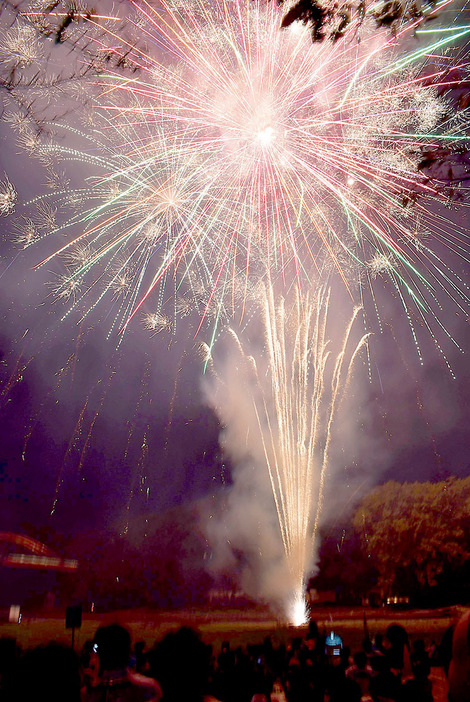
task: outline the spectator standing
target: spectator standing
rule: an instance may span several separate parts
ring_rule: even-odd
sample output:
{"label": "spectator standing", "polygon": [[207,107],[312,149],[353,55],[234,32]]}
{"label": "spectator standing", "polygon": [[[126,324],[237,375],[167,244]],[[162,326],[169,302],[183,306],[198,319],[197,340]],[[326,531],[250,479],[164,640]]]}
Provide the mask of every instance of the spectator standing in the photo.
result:
{"label": "spectator standing", "polygon": [[27,651],[20,662],[17,680],[15,684],[14,695],[11,699],[15,702],[30,702],[34,700],[43,700],[49,702],[80,702],[80,683],[79,660],[77,655],[71,648],[53,642]]}
{"label": "spectator standing", "polygon": [[368,660],[367,655],[365,651],[360,651],[355,653],[353,657],[354,663],[346,669],[346,677],[356,681],[358,673],[364,674],[370,678],[372,674],[372,667],[368,664]]}
{"label": "spectator standing", "polygon": [[82,702],[160,702],[163,696],[160,685],[154,680],[132,671],[128,667],[131,655],[131,638],[129,632],[117,623],[112,625],[99,627],[95,635],[94,642],[99,661],[99,673],[98,684],[83,692]]}
{"label": "spectator standing", "polygon": [[458,621],[453,635],[452,644],[452,657],[450,661],[448,678],[449,684],[449,693],[448,698],[449,702],[470,702],[470,609]]}
{"label": "spectator standing", "polygon": [[150,668],[153,674],[161,683],[165,702],[218,702],[210,693],[212,648],[203,643],[198,632],[188,627],[181,627],[178,631],[167,634],[149,655]]}
{"label": "spectator standing", "polygon": [[434,702],[432,691],[432,683],[428,676],[430,671],[429,666],[422,662],[418,662],[412,667],[413,673],[413,677],[407,680],[403,685],[400,701],[402,702]]}

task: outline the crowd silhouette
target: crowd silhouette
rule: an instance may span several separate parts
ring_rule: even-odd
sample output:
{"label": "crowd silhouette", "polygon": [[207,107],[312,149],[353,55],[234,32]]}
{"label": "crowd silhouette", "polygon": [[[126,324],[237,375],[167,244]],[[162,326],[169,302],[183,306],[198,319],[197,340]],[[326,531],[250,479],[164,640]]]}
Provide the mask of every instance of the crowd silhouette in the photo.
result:
{"label": "crowd silhouette", "polygon": [[401,625],[391,624],[383,634],[377,634],[372,641],[366,633],[360,649],[354,652],[333,632],[320,631],[312,620],[304,637],[294,637],[289,645],[274,646],[269,637],[261,644],[235,648],[226,640],[219,651],[204,643],[199,633],[187,626],[170,633],[148,651],[143,640],[132,645],[130,633],[120,624],[99,626],[92,641],[87,641],[79,654],[70,648],[54,642],[21,652],[14,639],[0,638],[0,700],[7,702],[24,702],[39,699],[51,702],[439,702],[446,697],[434,698],[430,676],[432,668],[441,667],[448,678],[448,702],[470,702],[470,611],[447,631],[438,645],[425,646],[424,640],[418,639],[410,645],[406,631]]}

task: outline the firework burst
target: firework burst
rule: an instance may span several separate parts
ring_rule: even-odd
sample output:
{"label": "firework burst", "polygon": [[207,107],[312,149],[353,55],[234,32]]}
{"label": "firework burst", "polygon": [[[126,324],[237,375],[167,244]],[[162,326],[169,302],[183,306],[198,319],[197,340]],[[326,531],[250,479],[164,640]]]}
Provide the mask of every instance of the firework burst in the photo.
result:
{"label": "firework burst", "polygon": [[[205,295],[193,291],[200,316],[243,315],[251,280],[271,276],[305,291],[328,260],[354,297],[355,280],[373,291],[374,279],[387,269],[411,324],[441,325],[436,297],[446,292],[461,310],[468,304],[467,291],[434,251],[442,244],[459,255],[466,249],[461,231],[435,210],[442,204],[442,181],[422,169],[423,153],[448,143],[462,145],[466,137],[462,115],[450,117],[445,96],[460,83],[466,68],[457,46],[470,30],[456,27],[428,35],[421,18],[393,35],[375,27],[373,17],[362,22],[360,43],[354,21],[342,41],[311,44],[309,31],[300,23],[280,32],[280,11],[276,4],[241,0],[193,2],[164,2],[158,11],[146,2],[135,3],[128,25],[147,45],[105,32],[138,71],[129,78],[117,73],[102,73],[89,87],[95,98],[95,129],[92,134],[70,133],[89,142],[89,148],[71,149],[58,142],[30,146],[41,159],[51,155],[65,162],[82,162],[95,171],[86,187],[75,193],[81,207],[62,227],[67,242],[44,257],[43,265],[79,246],[88,246],[95,252],[69,274],[83,281],[81,294],[68,302],[86,316],[106,298],[115,306],[113,329],[124,329],[143,304],[161,310],[167,299],[179,297],[196,282]],[[126,283],[116,300],[116,261],[125,261]],[[432,235],[417,248],[417,223]],[[451,59],[459,60],[460,79],[450,69]],[[56,194],[46,199],[70,200],[70,193]],[[430,14],[447,8],[452,3],[442,2]]]}
{"label": "firework burst", "polygon": [[17,192],[15,188],[9,180],[5,175],[4,181],[0,181],[0,216],[7,216],[14,211],[17,198]]}

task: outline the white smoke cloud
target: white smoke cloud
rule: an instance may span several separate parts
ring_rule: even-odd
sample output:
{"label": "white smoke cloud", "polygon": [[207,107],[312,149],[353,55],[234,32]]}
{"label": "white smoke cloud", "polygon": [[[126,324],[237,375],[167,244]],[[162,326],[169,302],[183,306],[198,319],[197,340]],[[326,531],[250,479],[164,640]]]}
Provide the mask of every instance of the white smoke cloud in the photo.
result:
{"label": "white smoke cloud", "polygon": [[213,548],[213,568],[218,571],[233,572],[236,568],[240,573],[240,585],[247,594],[259,601],[263,600],[269,602],[274,610],[280,610],[291,586],[286,573],[280,530],[265,460],[261,438],[253,400],[260,394],[250,361],[242,355],[236,342],[226,345],[224,359],[217,359],[217,374],[203,381],[203,392],[207,403],[214,409],[223,427],[220,437],[220,445],[233,464],[233,482],[222,513],[214,516],[206,525],[207,536]]}

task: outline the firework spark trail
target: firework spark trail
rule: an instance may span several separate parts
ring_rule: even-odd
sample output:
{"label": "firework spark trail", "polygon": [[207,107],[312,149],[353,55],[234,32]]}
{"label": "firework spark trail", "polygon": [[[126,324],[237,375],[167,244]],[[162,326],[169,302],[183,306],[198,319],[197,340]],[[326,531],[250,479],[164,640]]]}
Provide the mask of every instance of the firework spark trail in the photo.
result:
{"label": "firework spark trail", "polygon": [[[236,355],[225,367],[215,357],[211,365],[216,382],[216,393],[209,392],[210,400],[228,431],[224,439],[225,448],[235,460],[240,460],[240,438],[244,436],[248,461],[255,464],[255,470],[267,471],[278,532],[276,537],[282,545],[283,557],[277,574],[283,581],[284,590],[272,598],[272,603],[282,607],[284,616],[297,624],[306,619],[304,593],[317,543],[334,421],[351,376],[353,365],[361,349],[366,346],[367,335],[353,342],[352,332],[360,310],[356,309],[345,329],[342,343],[336,356],[328,337],[328,323],[330,291],[322,285],[314,295],[301,297],[297,289],[293,306],[282,298],[276,300],[273,286],[265,285],[260,293],[266,353],[256,358],[245,350],[246,344],[232,329],[230,335],[236,345]],[[238,411],[236,432],[231,436],[231,411]],[[247,408],[242,409],[238,398],[242,391]]]}
{"label": "firework spark trail", "polygon": [[[14,362],[13,369],[9,376],[4,383],[0,395],[4,403],[8,402],[12,391],[15,385],[21,382],[27,369],[33,364],[36,358],[45,347],[49,336],[46,332],[41,337],[40,342],[32,352],[29,347],[35,343],[31,341],[31,329],[26,329],[23,334],[20,341],[21,347],[18,356]],[[68,365],[72,357],[71,356],[67,362]],[[15,354],[12,351],[12,356]]]}
{"label": "firework spark trail", "polygon": [[68,460],[75,448],[77,448],[77,442],[81,436],[83,423],[88,408],[89,396],[87,396],[71,435],[60,467],[57,476],[53,500],[50,512],[50,517],[55,514],[60,497],[60,493],[64,483],[64,477]]}
{"label": "firework spark trail", "polygon": [[291,574],[294,586],[291,605],[297,612],[303,596],[322,508],[325,477],[333,420],[343,393],[347,385],[354,360],[366,341],[366,335],[361,339],[348,358],[347,351],[351,330],[358,311],[355,312],[346,330],[342,348],[337,358],[332,360],[326,333],[329,302],[329,293],[322,289],[317,294],[314,300],[297,298],[294,313],[287,316],[284,301],[276,306],[272,286],[265,289],[264,312],[270,379],[269,388],[266,394],[266,381],[257,374],[258,385],[263,399],[263,405],[255,408],[268,471],[276,507],[287,566]]}
{"label": "firework spark trail", "polygon": [[[140,382],[140,390],[133,415],[132,419],[127,421],[127,439],[123,457],[127,462],[131,444],[137,425],[137,419],[141,414],[141,408],[146,399],[150,405],[149,392],[149,386],[151,366],[150,361],[147,360]],[[142,476],[137,472],[145,465],[144,456],[144,450],[148,452],[147,435],[149,428],[147,424],[140,449],[141,451],[140,457],[136,471],[132,478],[132,482],[125,508],[125,515],[121,535],[126,535],[129,530],[129,522],[132,502],[135,495],[137,482]]]}
{"label": "firework spark trail", "polygon": [[77,469],[78,474],[81,475],[86,455],[89,447],[96,423],[105,402],[106,396],[113,378],[117,371],[113,368],[110,372],[107,383],[95,410],[92,421],[90,423],[86,437],[82,448],[80,454]]}
{"label": "firework spark trail", "polygon": [[[129,77],[110,72],[97,77],[89,92],[96,95],[95,132],[81,135],[91,146],[81,150],[50,142],[36,147],[42,155],[87,164],[98,173],[77,195],[88,207],[54,230],[68,234],[66,243],[43,258],[43,266],[86,242],[91,250],[87,259],[74,265],[67,263],[68,272],[55,291],[70,305],[66,315],[77,309],[82,319],[112,297],[115,311],[111,329],[124,329],[139,311],[153,305],[158,315],[172,291],[164,291],[170,282],[188,304],[201,310],[203,319],[244,313],[251,279],[278,275],[287,288],[294,283],[303,291],[327,256],[354,298],[358,279],[374,293],[374,278],[387,272],[401,299],[419,352],[415,329],[423,316],[431,334],[449,333],[440,317],[439,299],[444,293],[461,308],[468,308],[468,292],[461,280],[438,256],[434,241],[464,256],[468,248],[462,233],[429,207],[441,199],[439,181],[426,176],[418,167],[424,150],[439,148],[448,138],[465,143],[464,118],[450,116],[444,95],[459,84],[444,53],[454,47],[460,72],[468,68],[458,44],[470,33],[470,28],[456,24],[428,35],[419,21],[400,27],[397,38],[365,21],[358,44],[355,25],[341,42],[311,45],[309,31],[299,25],[279,32],[280,11],[275,2],[235,0],[215,3],[164,1],[158,11],[142,0],[127,23],[148,45],[115,34],[112,23],[101,27],[98,49],[120,46],[140,72]],[[434,238],[417,248],[417,223]],[[399,44],[415,31],[420,39],[409,50]],[[452,2],[442,2],[431,12],[452,8]],[[403,207],[403,200],[414,198],[412,207]]]}

